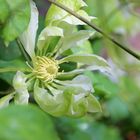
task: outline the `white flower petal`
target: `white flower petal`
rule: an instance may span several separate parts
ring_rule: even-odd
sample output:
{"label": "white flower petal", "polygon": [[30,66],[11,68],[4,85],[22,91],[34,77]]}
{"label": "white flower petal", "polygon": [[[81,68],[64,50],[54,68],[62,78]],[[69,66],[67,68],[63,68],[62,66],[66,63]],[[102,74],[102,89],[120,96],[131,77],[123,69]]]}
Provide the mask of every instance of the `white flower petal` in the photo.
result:
{"label": "white flower petal", "polygon": [[[47,25],[51,25],[53,22],[58,21],[60,24],[60,21],[64,21],[70,24],[79,25],[80,23],[80,25],[82,24],[83,26],[83,22],[80,21],[76,19],[76,22],[75,20],[74,22],[75,18],[70,15],[69,13],[62,9],[54,5],[51,5],[51,6],[48,11],[46,18],[46,21]],[[67,7],[68,7],[72,10],[77,13],[82,7],[87,6],[87,4],[82,0],[58,0],[56,1],[66,6]],[[84,16],[85,18],[85,13]],[[76,23],[77,22],[79,23]]]}
{"label": "white flower petal", "polygon": [[30,22],[26,31],[20,36],[20,40],[28,54],[29,54],[31,58],[33,58],[35,54],[34,52],[35,46],[36,33],[38,28],[38,12],[37,8],[35,4],[32,0],[30,0],[31,11],[31,15]]}
{"label": "white flower petal", "polygon": [[88,31],[90,30],[84,31],[86,30],[82,30],[77,32],[76,32],[70,35],[67,35],[67,36],[63,38],[62,42],[63,42],[61,47],[59,51],[58,50],[57,55],[61,54],[65,51],[72,48],[76,47],[82,43],[87,40],[92,36],[94,36],[92,35],[96,32],[92,31]]}
{"label": "white flower petal", "polygon": [[47,41],[49,43],[48,39],[49,41],[49,37],[58,36],[64,37],[63,36],[63,29],[60,28],[55,26],[48,26],[40,33],[39,38],[37,44],[37,45],[40,50],[45,47],[47,47],[46,43],[47,45]]}
{"label": "white flower petal", "polygon": [[65,86],[70,87],[76,87],[81,88],[88,92],[94,92],[94,91],[91,80],[86,76],[84,75],[80,75],[76,77],[72,80],[70,81],[62,81],[56,80],[54,81]]}
{"label": "white flower petal", "polygon": [[109,67],[109,66],[106,60],[103,58],[97,55],[91,54],[75,54],[71,55],[70,55],[66,57],[65,57],[59,61],[61,62],[59,63],[69,62],[73,62],[82,63],[83,64],[92,66],[93,65],[100,66]]}
{"label": "white flower petal", "polygon": [[16,92],[15,99],[15,103],[18,104],[28,104],[29,94],[27,88],[26,79],[26,75],[23,73],[19,71],[18,71],[14,77],[13,81],[13,85]]}

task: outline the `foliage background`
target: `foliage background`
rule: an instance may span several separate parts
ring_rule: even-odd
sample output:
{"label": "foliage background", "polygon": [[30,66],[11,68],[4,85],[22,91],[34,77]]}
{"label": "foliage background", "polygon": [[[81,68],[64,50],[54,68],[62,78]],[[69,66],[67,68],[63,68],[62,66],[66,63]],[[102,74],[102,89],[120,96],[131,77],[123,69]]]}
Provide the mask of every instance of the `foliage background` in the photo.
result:
{"label": "foliage background", "polygon": [[[114,71],[114,76],[109,78],[106,76],[97,72],[93,73],[87,71],[85,74],[89,76],[93,82],[93,85],[95,89],[95,93],[102,105],[103,113],[89,114],[85,117],[80,119],[60,118],[54,118],[46,114],[36,107],[32,105],[28,107],[12,106],[0,111],[0,140],[39,140],[37,139],[45,140],[55,140],[59,139],[64,140],[122,140],[139,140],[140,138],[140,90],[140,78],[139,74],[140,70],[140,62],[135,59],[131,56],[115,46],[109,41],[97,33],[91,40],[83,46],[89,51],[104,57],[110,64]],[[98,17],[93,22],[109,34],[110,34],[120,41],[139,53],[140,51],[140,29],[139,25],[140,21],[140,5],[138,1],[134,0],[85,0],[89,7],[86,8],[89,14]],[[0,61],[10,60],[21,57],[22,58],[21,54],[15,42],[10,43],[10,47],[5,49],[4,43],[0,39]],[[0,96],[3,96],[2,93],[10,89],[10,85],[9,78],[11,81],[14,74],[10,73],[0,74]],[[45,15],[50,3],[44,0],[36,1],[40,11],[40,24],[38,32],[40,32],[44,25]],[[79,29],[85,29],[90,28],[87,26],[80,26]]]}

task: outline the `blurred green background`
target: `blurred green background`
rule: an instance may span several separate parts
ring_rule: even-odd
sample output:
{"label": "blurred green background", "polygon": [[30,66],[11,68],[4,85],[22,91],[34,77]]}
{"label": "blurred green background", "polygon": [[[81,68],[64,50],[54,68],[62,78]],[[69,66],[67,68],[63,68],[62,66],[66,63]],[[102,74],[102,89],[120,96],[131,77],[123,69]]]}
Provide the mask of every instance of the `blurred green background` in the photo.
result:
{"label": "blurred green background", "polygon": [[[24,106],[11,106],[4,109],[0,110],[0,140],[140,140],[140,69],[140,62],[125,52],[97,33],[96,32],[95,36],[85,43],[84,48],[90,48],[82,51],[93,52],[105,58],[109,63],[113,70],[113,76],[107,76],[97,72],[85,72],[92,80],[95,91],[94,95],[98,98],[102,106],[102,113],[93,114],[88,114],[84,117],[79,119],[61,118],[54,118],[43,112],[39,108],[34,105]],[[140,53],[140,0],[84,0],[89,5],[85,9],[90,15],[98,17],[93,21],[96,25],[115,38],[138,53]],[[9,47],[5,49],[3,42],[0,40],[0,60],[10,60],[21,57],[21,54],[16,45],[13,41]],[[46,11],[49,7],[47,0],[36,0],[37,7],[39,8],[40,14],[40,24],[38,32],[39,32],[44,28]],[[10,85],[9,78],[12,82],[13,73],[7,73],[5,74],[0,74],[0,96],[3,96],[2,93],[10,89]],[[81,26],[77,29],[85,29],[90,28],[87,26]]]}

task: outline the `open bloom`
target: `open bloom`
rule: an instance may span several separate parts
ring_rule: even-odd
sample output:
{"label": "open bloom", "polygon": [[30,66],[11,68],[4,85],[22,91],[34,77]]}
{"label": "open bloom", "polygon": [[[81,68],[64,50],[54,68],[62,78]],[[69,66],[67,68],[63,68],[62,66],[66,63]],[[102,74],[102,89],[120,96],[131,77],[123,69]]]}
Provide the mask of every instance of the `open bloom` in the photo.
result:
{"label": "open bloom", "polygon": [[[79,46],[84,41],[95,33],[92,31],[88,31],[84,30],[78,31],[75,30],[75,25],[83,25],[84,23],[75,18],[59,8],[53,5],[50,7],[46,20],[47,26],[40,34],[37,41],[37,46],[35,41],[38,24],[38,12],[35,3],[31,0],[30,4],[31,6],[31,17],[29,25],[27,30],[20,36],[20,40],[26,51],[31,59],[31,64],[28,64],[30,68],[30,72],[25,74],[21,71],[17,72],[13,80],[13,85],[16,92],[14,99],[15,103],[22,104],[27,104],[29,99],[29,94],[33,94],[35,100],[43,110],[54,116],[62,116],[79,117],[84,115],[88,112],[97,112],[101,110],[100,105],[98,101],[92,94],[94,91],[92,84],[89,78],[82,74],[87,70],[92,70],[108,71],[109,67],[105,60],[98,56],[91,54],[76,54],[70,53],[70,55],[67,55],[66,51]],[[86,14],[83,10],[80,10],[81,7],[87,5],[81,0],[77,0],[73,5],[74,1],[69,0],[65,3],[65,0],[59,1],[69,6],[73,9],[84,15],[87,19],[91,20],[93,18]],[[70,71],[66,71],[64,65],[70,65],[71,61],[75,64],[75,68]]]}

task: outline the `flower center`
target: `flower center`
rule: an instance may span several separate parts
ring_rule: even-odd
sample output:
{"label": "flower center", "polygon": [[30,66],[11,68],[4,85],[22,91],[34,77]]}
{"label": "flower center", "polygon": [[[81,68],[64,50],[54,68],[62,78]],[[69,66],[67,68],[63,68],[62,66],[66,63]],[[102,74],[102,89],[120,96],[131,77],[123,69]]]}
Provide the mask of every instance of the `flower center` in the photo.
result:
{"label": "flower center", "polygon": [[38,79],[42,80],[44,82],[52,82],[57,75],[59,67],[58,64],[59,63],[55,60],[51,59],[44,56],[42,57],[38,56],[36,57],[37,59],[35,63],[34,70],[35,71],[33,71]]}

